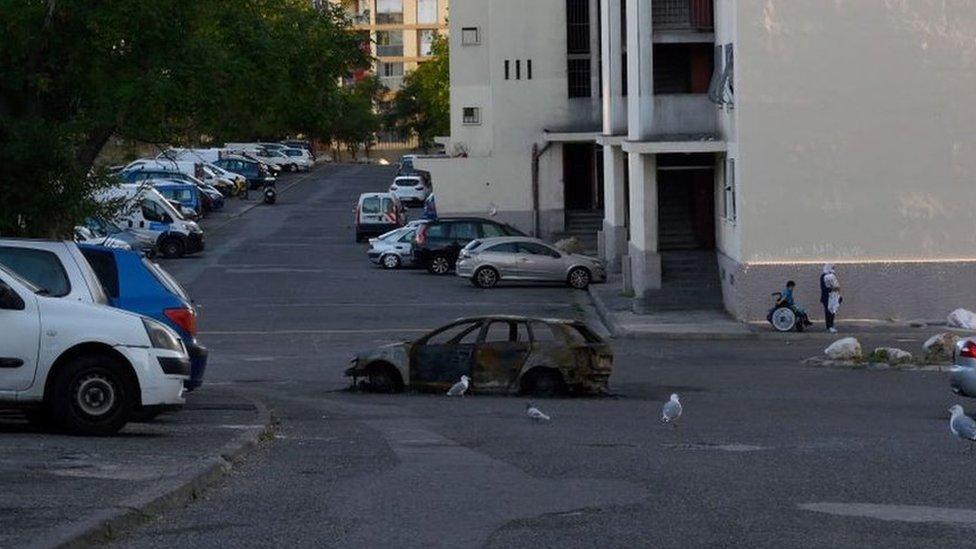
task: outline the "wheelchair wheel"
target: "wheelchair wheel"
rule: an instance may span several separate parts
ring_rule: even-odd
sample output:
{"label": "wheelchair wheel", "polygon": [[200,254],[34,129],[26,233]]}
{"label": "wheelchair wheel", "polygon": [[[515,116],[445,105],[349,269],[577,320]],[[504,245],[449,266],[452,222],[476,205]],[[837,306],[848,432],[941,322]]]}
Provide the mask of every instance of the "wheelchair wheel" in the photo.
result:
{"label": "wheelchair wheel", "polygon": [[771,323],[776,330],[780,332],[789,332],[794,329],[798,320],[794,311],[786,307],[782,307],[775,310],[772,315]]}

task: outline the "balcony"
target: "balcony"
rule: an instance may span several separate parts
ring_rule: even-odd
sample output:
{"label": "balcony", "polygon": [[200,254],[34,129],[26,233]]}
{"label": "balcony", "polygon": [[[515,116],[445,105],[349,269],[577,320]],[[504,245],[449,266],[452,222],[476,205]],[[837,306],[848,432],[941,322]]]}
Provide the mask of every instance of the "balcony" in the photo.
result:
{"label": "balcony", "polygon": [[713,32],[714,24],[712,0],[653,0],[652,7],[652,13],[653,27],[655,31],[678,31]]}
{"label": "balcony", "polygon": [[404,54],[404,48],[403,44],[395,44],[383,45],[377,44],[377,57],[402,57]]}
{"label": "balcony", "polygon": [[361,12],[357,12],[349,13],[349,16],[353,24],[360,25],[369,25],[371,18],[371,14],[370,10],[364,10]]}
{"label": "balcony", "polygon": [[715,106],[710,100],[707,94],[660,94],[655,96],[653,131],[654,135],[717,135],[719,131],[718,117]]}

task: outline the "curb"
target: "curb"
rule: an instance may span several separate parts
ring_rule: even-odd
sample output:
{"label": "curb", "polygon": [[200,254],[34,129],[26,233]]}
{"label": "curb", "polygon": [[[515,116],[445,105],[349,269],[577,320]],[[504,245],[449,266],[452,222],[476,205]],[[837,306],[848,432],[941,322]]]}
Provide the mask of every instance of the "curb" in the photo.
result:
{"label": "curb", "polygon": [[242,397],[254,405],[257,413],[255,425],[247,429],[223,446],[215,456],[195,461],[181,477],[157,484],[138,494],[113,506],[111,510],[105,510],[68,526],[55,533],[38,538],[28,547],[84,547],[117,539],[119,535],[138,526],[164,512],[185,504],[198,498],[201,491],[210,486],[229,472],[244,459],[245,455],[257,448],[261,440],[270,434],[273,429],[271,415],[267,407],[259,401]]}
{"label": "curb", "polygon": [[613,314],[606,306],[602,299],[596,293],[593,289],[592,285],[587,287],[587,292],[593,305],[596,310],[598,316],[606,329],[613,338],[627,337],[621,335],[620,329],[613,318]]}

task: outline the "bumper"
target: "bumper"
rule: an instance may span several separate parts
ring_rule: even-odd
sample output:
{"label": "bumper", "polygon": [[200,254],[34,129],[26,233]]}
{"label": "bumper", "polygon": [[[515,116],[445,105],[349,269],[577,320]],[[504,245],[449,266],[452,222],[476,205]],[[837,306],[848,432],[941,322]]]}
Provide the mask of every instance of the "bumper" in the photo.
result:
{"label": "bumper", "polygon": [[205,238],[203,232],[199,233],[191,233],[187,238],[187,253],[194,253],[202,251],[205,249]]}
{"label": "bumper", "polygon": [[469,278],[473,276],[474,272],[474,266],[471,262],[465,261],[458,261],[455,267],[456,275],[465,278]]}
{"label": "bumper", "polygon": [[976,398],[976,368],[956,365],[950,371],[949,378],[951,390],[958,395],[972,398]]}
{"label": "bumper", "polygon": [[202,385],[209,354],[208,349],[195,342],[191,342],[187,347],[190,359],[190,366],[189,379],[184,382],[184,386],[187,391],[192,391]]}
{"label": "bumper", "polygon": [[184,382],[188,379],[188,375],[177,373],[169,374],[165,373],[162,364],[166,363],[171,365],[180,364],[184,369],[189,361],[189,356],[173,351],[135,347],[115,347],[129,362],[135,371],[141,390],[141,402],[143,406],[172,405],[184,405]]}

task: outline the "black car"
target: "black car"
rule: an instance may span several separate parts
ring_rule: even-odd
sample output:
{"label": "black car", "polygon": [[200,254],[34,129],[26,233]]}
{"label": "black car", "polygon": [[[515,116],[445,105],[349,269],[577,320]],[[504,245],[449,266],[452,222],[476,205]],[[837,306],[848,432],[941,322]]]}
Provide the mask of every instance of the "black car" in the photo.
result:
{"label": "black car", "polygon": [[220,158],[214,164],[230,172],[238,174],[242,176],[246,179],[249,189],[254,190],[263,188],[267,184],[274,184],[276,180],[268,169],[261,163],[241,158]]}
{"label": "black car", "polygon": [[461,250],[474,239],[510,236],[527,236],[518,230],[506,224],[482,218],[466,217],[457,218],[444,218],[430,221],[419,226],[413,241],[413,254],[415,263],[426,267],[431,273],[441,275],[447,274],[454,268]]}

